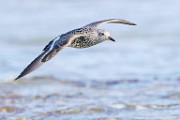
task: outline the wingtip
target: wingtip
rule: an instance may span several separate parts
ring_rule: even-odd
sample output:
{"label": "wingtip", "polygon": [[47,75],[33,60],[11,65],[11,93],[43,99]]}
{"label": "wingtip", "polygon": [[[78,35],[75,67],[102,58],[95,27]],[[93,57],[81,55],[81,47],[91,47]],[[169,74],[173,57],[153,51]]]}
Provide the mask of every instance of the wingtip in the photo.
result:
{"label": "wingtip", "polygon": [[122,24],[133,25],[137,25],[137,24],[129,21],[123,20],[121,22]]}
{"label": "wingtip", "polygon": [[21,74],[19,76],[14,79],[14,81],[15,81],[23,77],[25,75]]}
{"label": "wingtip", "polygon": [[122,20],[126,23],[124,24],[133,25],[138,25],[136,23],[124,20]]}
{"label": "wingtip", "polygon": [[20,77],[18,75],[18,77],[14,79],[14,81],[18,80]]}
{"label": "wingtip", "polygon": [[135,23],[131,23],[133,22],[129,23],[129,25],[138,25]]}

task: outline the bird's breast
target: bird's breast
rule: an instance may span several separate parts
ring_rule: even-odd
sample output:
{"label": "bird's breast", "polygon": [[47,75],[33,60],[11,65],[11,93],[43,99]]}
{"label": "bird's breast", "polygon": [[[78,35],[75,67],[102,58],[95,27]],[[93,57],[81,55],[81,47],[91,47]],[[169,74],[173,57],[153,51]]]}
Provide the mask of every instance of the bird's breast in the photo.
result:
{"label": "bird's breast", "polygon": [[79,37],[73,40],[72,43],[67,47],[80,48],[87,48],[92,46],[98,44],[97,40],[93,39],[88,36],[83,36]]}

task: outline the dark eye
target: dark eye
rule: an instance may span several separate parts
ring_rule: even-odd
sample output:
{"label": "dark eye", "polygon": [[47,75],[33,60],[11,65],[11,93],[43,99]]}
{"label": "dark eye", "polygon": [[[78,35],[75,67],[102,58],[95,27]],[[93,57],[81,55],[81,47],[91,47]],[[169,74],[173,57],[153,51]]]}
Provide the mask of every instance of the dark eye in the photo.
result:
{"label": "dark eye", "polygon": [[104,33],[101,33],[101,35],[104,35]]}

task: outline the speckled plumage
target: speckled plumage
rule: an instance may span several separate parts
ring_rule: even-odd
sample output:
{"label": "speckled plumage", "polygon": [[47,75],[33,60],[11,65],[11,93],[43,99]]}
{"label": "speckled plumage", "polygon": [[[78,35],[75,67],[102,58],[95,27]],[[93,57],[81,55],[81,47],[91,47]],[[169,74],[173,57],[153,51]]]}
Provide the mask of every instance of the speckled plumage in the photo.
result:
{"label": "speckled plumage", "polygon": [[101,24],[110,23],[115,23],[131,25],[137,25],[133,23],[125,20],[119,19],[106,19],[108,20],[104,20],[91,23],[84,26],[80,28],[72,30],[64,34],[58,36],[48,43],[43,50],[43,52],[34,60],[29,64],[15,80],[16,80],[30,73],[35,70],[39,67],[44,63],[49,60],[53,57],[64,48],[66,47],[81,48],[87,48],[102,42],[108,40],[116,41],[110,36],[109,32],[106,31],[101,29],[97,29],[97,26]]}

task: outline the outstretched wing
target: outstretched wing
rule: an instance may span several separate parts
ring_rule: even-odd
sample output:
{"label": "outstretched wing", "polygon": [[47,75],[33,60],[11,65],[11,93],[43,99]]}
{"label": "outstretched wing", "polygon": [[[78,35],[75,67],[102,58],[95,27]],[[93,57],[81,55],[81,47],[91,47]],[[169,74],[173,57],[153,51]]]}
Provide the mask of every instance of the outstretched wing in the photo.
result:
{"label": "outstretched wing", "polygon": [[130,22],[126,20],[120,19],[106,19],[108,20],[103,20],[94,22],[89,24],[83,27],[89,27],[87,26],[92,27],[96,27],[102,24],[113,23],[122,24],[133,25],[137,25],[134,23]]}
{"label": "outstretched wing", "polygon": [[21,73],[15,80],[16,80],[30,73],[35,70],[43,64],[42,60],[43,56],[47,53],[45,52],[42,53],[28,65]]}
{"label": "outstretched wing", "polygon": [[63,35],[56,37],[56,38],[49,42],[49,44],[44,47],[46,48],[44,48],[42,53],[27,66],[15,80],[16,80],[32,72],[38,68],[44,63],[49,60],[53,57],[61,50],[65,47],[69,45],[73,39],[76,39],[74,38],[78,37],[82,35]]}
{"label": "outstretched wing", "polygon": [[29,64],[21,73],[15,80],[16,80],[30,73],[40,67],[45,61],[43,61],[43,58],[48,54],[54,49],[56,49],[54,48],[58,49],[57,46],[57,42],[60,38],[60,36],[57,37],[51,41],[50,41],[48,45],[44,46],[46,47],[44,48],[42,53]]}

